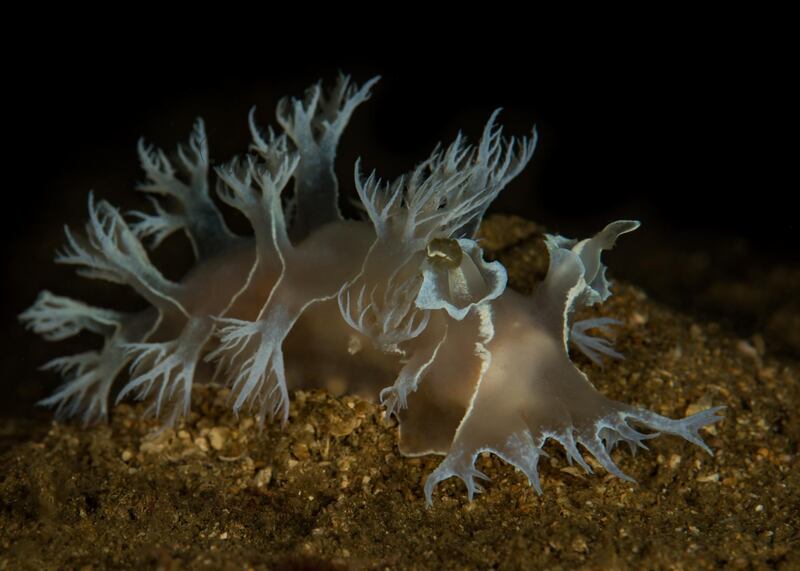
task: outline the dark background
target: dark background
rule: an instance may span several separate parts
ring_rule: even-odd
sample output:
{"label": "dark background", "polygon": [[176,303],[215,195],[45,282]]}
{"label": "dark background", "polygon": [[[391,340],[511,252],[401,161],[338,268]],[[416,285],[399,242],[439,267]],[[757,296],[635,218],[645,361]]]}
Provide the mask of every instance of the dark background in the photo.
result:
{"label": "dark background", "polygon": [[[79,46],[68,41],[54,44],[45,54],[8,61],[4,130],[7,144],[2,243],[4,264],[2,330],[11,349],[3,360],[4,381],[13,386],[3,408],[26,414],[30,403],[54,386],[55,376],[34,371],[47,358],[85,347],[85,339],[55,347],[22,330],[14,317],[44,288],[101,304],[136,308],[140,302],[123,289],[74,278],[71,269],[51,264],[54,250],[63,243],[63,223],[79,229],[85,220],[88,190],[125,208],[146,207],[144,198],[131,190],[141,179],[135,145],[140,136],[168,151],[188,136],[195,116],[205,118],[212,162],[219,163],[247,150],[247,111],[255,104],[260,125],[271,124],[278,97],[299,94],[318,78],[331,83],[339,69],[351,74],[359,84],[380,73],[372,99],[357,110],[341,143],[337,164],[343,196],[352,197],[352,165],[360,155],[365,169],[376,168],[384,178],[396,177],[426,157],[437,142],[450,142],[460,128],[474,141],[494,108],[505,108],[499,119],[507,134],[524,135],[536,124],[541,140],[531,165],[500,195],[491,212],[513,213],[545,225],[549,231],[584,238],[615,218],[639,218],[644,226],[612,254],[611,274],[641,284],[647,291],[685,311],[707,311],[716,319],[726,312],[693,303],[693,280],[676,280],[685,266],[698,266],[711,278],[747,279],[776,267],[797,267],[797,176],[791,172],[796,144],[789,123],[791,68],[778,36],[765,42],[742,30],[712,28],[593,36],[578,45],[573,37],[558,37],[543,49],[499,42],[493,52],[477,49],[475,37],[425,48],[406,49],[420,40],[411,32],[390,56],[378,53],[368,41],[348,55],[322,49],[275,59],[234,44],[230,53],[159,50],[157,38],[147,50],[110,40]],[[189,266],[185,245],[173,238],[154,256],[168,276],[177,277]],[[759,329],[765,317],[749,315],[731,321],[745,333]]]}

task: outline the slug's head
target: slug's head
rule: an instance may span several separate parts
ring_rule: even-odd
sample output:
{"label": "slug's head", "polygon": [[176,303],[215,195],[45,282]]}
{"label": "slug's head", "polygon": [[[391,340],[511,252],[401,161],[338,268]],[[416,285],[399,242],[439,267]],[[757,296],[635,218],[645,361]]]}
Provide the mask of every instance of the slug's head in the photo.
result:
{"label": "slug's head", "polygon": [[396,350],[397,344],[417,336],[425,329],[431,311],[444,310],[452,319],[463,320],[471,309],[498,297],[505,288],[507,278],[505,270],[499,262],[486,263],[483,259],[481,250],[474,238],[481,220],[489,205],[499,193],[530,162],[536,142],[535,128],[531,138],[504,139],[500,128],[495,125],[498,109],[490,118],[477,145],[471,146],[461,134],[445,150],[438,146],[430,157],[410,172],[392,182],[381,181],[374,172],[365,178],[361,175],[359,161],[355,169],[355,183],[361,206],[375,228],[376,240],[366,257],[360,274],[340,291],[339,300],[343,315],[349,323],[380,346]]}

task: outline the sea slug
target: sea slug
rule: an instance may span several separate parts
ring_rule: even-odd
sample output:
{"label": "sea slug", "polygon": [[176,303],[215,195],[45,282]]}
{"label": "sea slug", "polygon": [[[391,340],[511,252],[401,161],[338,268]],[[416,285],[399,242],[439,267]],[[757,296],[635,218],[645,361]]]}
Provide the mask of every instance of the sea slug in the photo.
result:
{"label": "sea slug", "polygon": [[[140,141],[138,152],[147,179],[138,189],[150,194],[153,212],[131,212],[127,219],[114,206],[89,194],[89,220],[82,235],[66,229],[67,244],[55,261],[76,266],[78,275],[131,285],[152,307],[135,315],[92,306],[45,291],[19,318],[33,331],[54,342],[87,330],[104,337],[102,349],[54,359],[43,367],[61,372],[67,380],[45,403],[62,416],[82,415],[86,421],[105,418],[115,379],[127,368],[130,377],[117,393],[117,401],[129,395],[149,402],[149,411],[168,425],[189,412],[192,383],[218,379],[230,386],[233,410],[251,412],[261,421],[288,421],[289,386],[310,386],[336,371],[345,373],[354,391],[379,397],[387,413],[400,419],[400,450],[407,455],[438,454],[446,456],[426,481],[424,492],[429,504],[436,484],[454,475],[465,481],[470,500],[478,489],[477,454],[487,450],[521,470],[541,494],[537,465],[547,439],[561,443],[569,459],[591,472],[579,445],[612,474],[629,479],[614,463],[609,452],[622,441],[634,449],[661,432],[676,434],[708,450],[697,430],[720,419],[718,407],[676,420],[605,398],[569,358],[570,343],[593,360],[620,356],[607,340],[589,335],[588,330],[609,327],[613,319],[572,320],[574,308],[605,302],[611,294],[601,253],[640,225],[634,221],[614,221],[592,237],[581,241],[548,235],[549,270],[531,297],[510,290],[502,263],[486,261],[475,233],[490,203],[532,158],[538,136],[505,139],[493,113],[475,146],[460,135],[396,181],[385,182],[355,166],[355,185],[363,220],[345,220],[341,214],[334,165],[337,143],[354,110],[369,97],[377,78],[359,88],[343,75],[329,92],[314,84],[301,99],[283,99],[276,110],[280,132],[258,130],[253,109],[248,117],[253,140],[249,153],[213,169],[216,197],[248,218],[254,234],[245,238],[230,231],[210,192],[209,154],[203,122],[198,119],[187,145],[179,146],[174,159]],[[187,235],[197,264],[179,283],[167,279],[149,260],[147,251],[178,230]],[[291,180],[294,192],[288,198],[283,191]]]}

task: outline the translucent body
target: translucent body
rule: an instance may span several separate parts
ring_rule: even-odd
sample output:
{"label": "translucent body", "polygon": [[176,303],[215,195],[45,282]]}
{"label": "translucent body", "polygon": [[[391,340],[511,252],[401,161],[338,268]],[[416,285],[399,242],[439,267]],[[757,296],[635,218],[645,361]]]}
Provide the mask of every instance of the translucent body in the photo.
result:
{"label": "translucent body", "polygon": [[[155,195],[154,213],[134,212],[132,225],[110,204],[89,198],[89,220],[83,237],[67,232],[67,246],[56,261],[77,266],[81,275],[130,285],[153,307],[132,316],[43,292],[22,318],[32,330],[54,341],[88,330],[105,337],[103,349],[57,359],[45,366],[63,372],[68,381],[44,402],[66,416],[80,414],[87,420],[106,417],[114,380],[127,367],[131,375],[117,399],[130,395],[150,402],[150,411],[170,423],[188,413],[192,384],[214,378],[232,387],[232,409],[253,412],[261,422],[288,420],[289,387],[327,386],[329,378],[346,379],[352,391],[378,398],[400,421],[400,451],[407,455],[442,454],[446,457],[424,485],[429,502],[437,482],[455,475],[465,481],[470,497],[477,491],[475,460],[480,451],[491,451],[521,469],[540,492],[537,464],[545,440],[558,440],[571,460],[591,471],[578,446],[593,455],[610,473],[627,478],[612,462],[609,451],[622,440],[634,448],[658,433],[640,433],[635,427],[677,434],[705,448],[697,430],[719,419],[714,408],[678,421],[612,401],[601,395],[569,359],[569,342],[592,359],[621,358],[608,341],[589,334],[617,322],[608,318],[572,323],[574,307],[604,302],[612,293],[600,255],[639,223],[619,220],[585,241],[548,236],[549,273],[530,298],[507,289],[503,265],[486,261],[474,234],[489,204],[531,159],[536,139],[504,140],[492,115],[477,146],[471,148],[460,135],[448,148],[436,151],[409,174],[389,184],[356,171],[356,191],[366,216],[364,221],[342,220],[333,165],[337,141],[355,107],[368,98],[372,81],[359,90],[344,76],[326,97],[317,84],[301,99],[283,100],[277,114],[283,134],[261,134],[250,115],[254,152],[216,169],[218,200],[241,212],[253,227],[253,237],[234,236],[210,195],[208,152],[203,124],[199,120],[187,146],[178,147],[179,174],[165,154],[140,144],[139,152],[148,180],[139,189]],[[154,247],[174,231],[185,231],[198,261],[194,269],[178,283],[166,279],[149,261],[143,238]],[[294,181],[294,196],[287,200],[281,195],[288,182]]]}

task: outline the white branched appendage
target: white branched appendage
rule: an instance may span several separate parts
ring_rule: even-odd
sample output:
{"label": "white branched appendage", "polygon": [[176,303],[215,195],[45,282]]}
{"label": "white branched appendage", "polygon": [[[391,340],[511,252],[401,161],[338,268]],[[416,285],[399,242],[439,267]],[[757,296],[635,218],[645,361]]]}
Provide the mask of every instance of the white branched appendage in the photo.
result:
{"label": "white branched appendage", "polygon": [[45,364],[41,369],[57,371],[69,380],[56,393],[44,400],[42,404],[55,407],[57,416],[62,418],[81,414],[86,422],[107,417],[108,394],[117,375],[127,362],[120,347],[120,342],[123,336],[122,327],[128,316],[111,310],[89,306],[81,302],[43,291],[33,306],[21,314],[20,318],[28,328],[50,341],[59,341],[73,336],[85,330],[103,336],[105,340],[103,349],[54,359]]}
{"label": "white branched appendage", "polygon": [[[127,214],[138,220],[131,225],[131,230],[141,239],[148,240],[150,249],[157,248],[164,240],[175,232],[185,228],[186,224],[183,216],[171,213],[164,209],[159,201],[153,197],[148,197],[149,201],[153,207],[154,213],[152,214],[141,211],[131,211]],[[195,256],[198,257],[197,248],[194,246]]]}
{"label": "white branched appendage", "polygon": [[253,227],[258,261],[264,262],[281,255],[281,251],[285,251],[291,248],[281,200],[282,191],[295,172],[300,156],[284,153],[279,161],[276,156],[266,163],[259,162],[253,157],[247,157],[243,160],[236,159],[227,165],[216,170],[220,183],[217,187],[217,193],[222,201],[238,210],[246,217]]}
{"label": "white branched appendage", "polygon": [[101,351],[92,351],[54,359],[43,365],[42,369],[59,372],[67,381],[54,394],[41,401],[41,405],[55,407],[56,417],[65,418],[81,415],[86,423],[107,418],[109,393],[115,379],[128,362],[121,348],[114,344],[106,347]]}
{"label": "white branched appendage", "polygon": [[[584,279],[586,286],[572,303],[570,311],[577,305],[589,306],[603,302],[611,296],[611,285],[606,276],[606,267],[601,260],[602,251],[611,249],[620,235],[636,230],[640,226],[638,221],[618,221],[610,224],[594,237],[579,242],[559,236],[549,236],[547,242],[551,252],[560,249],[569,249],[579,255],[584,268]],[[607,339],[590,335],[587,331],[595,329],[605,334],[611,333],[609,325],[622,325],[618,320],[603,317],[573,322],[571,329],[567,329],[570,341],[595,364],[602,365],[602,356],[618,359],[624,359],[622,354],[613,349],[612,343]]]}
{"label": "white branched appendage", "polygon": [[56,258],[56,262],[80,267],[77,272],[81,276],[96,279],[101,279],[130,286],[145,299],[162,312],[179,312],[184,315],[188,315],[178,300],[181,296],[181,286],[168,280],[152,265],[142,244],[126,223],[119,211],[105,201],[95,204],[93,194],[89,194],[89,221],[86,226],[86,235],[85,239],[74,236],[66,227],[67,246]]}
{"label": "white branched appendage", "polygon": [[271,137],[270,146],[262,145],[262,155],[269,158],[265,165],[259,164],[251,157],[244,163],[234,162],[217,170],[221,183],[218,187],[218,194],[224,202],[241,211],[253,225],[255,233],[256,257],[248,286],[254,272],[271,259],[279,258],[282,266],[281,275],[255,321],[219,317],[219,346],[206,357],[208,361],[218,360],[218,370],[223,371],[235,395],[234,409],[236,413],[244,407],[253,411],[262,423],[267,417],[271,420],[278,416],[284,423],[288,417],[288,392],[284,369],[282,343],[303,310],[293,312],[291,316],[282,302],[289,302],[280,296],[280,286],[285,276],[287,260],[292,257],[293,248],[289,240],[281,200],[281,192],[298,165],[298,157],[290,158],[286,153],[280,161],[276,149],[286,150],[285,142]]}
{"label": "white branched appendage", "polygon": [[210,317],[194,317],[189,319],[177,339],[159,343],[138,342],[125,344],[123,348],[128,359],[132,359],[131,370],[131,379],[121,390],[117,397],[117,403],[132,393],[139,400],[149,399],[151,404],[147,412],[153,416],[162,417],[165,425],[173,425],[180,417],[189,414],[191,390],[196,368],[204,347],[214,333],[215,325]]}
{"label": "white branched appendage", "polygon": [[53,359],[45,364],[41,369],[59,372],[66,380],[53,395],[41,401],[42,405],[54,407],[58,418],[66,418],[80,415],[86,423],[106,418],[108,413],[108,400],[112,386],[117,377],[130,361],[124,347],[131,340],[143,338],[156,322],[158,313],[149,310],[137,315],[125,314],[88,306],[70,299],[43,292],[35,304],[19,317],[27,326],[52,341],[62,340],[85,330],[102,336],[104,340],[102,349]]}
{"label": "white branched appendage", "polygon": [[220,343],[218,348],[208,356],[208,360],[219,359],[218,367],[227,372],[228,382],[232,387],[232,393],[235,399],[233,407],[235,412],[245,409],[253,413],[261,425],[268,418],[271,422],[277,418],[284,424],[288,419],[289,401],[282,345],[300,314],[287,315],[279,306],[273,311],[268,311],[264,319],[253,322],[230,319],[221,320],[219,329]]}
{"label": "white branched appendage", "polygon": [[175,231],[183,229],[191,243],[197,259],[205,259],[223,252],[232,246],[237,239],[228,229],[220,212],[210,197],[208,176],[209,164],[209,153],[204,123],[198,118],[187,146],[179,145],[177,151],[178,162],[185,178],[180,178],[176,169],[163,151],[146,146],[143,139],[139,140],[138,149],[141,165],[147,177],[147,181],[137,186],[138,190],[155,195],[161,199],[171,200],[171,208],[167,208],[154,198],[155,215],[134,210],[131,214],[140,220],[131,227],[138,237],[152,239],[151,246],[156,247],[169,235]]}
{"label": "white branched appendage", "polygon": [[385,406],[385,418],[395,415],[408,406],[408,395],[416,391],[423,378],[434,362],[440,349],[447,339],[448,322],[440,313],[435,313],[433,317],[433,322],[429,326],[426,320],[424,331],[405,349],[408,356],[392,386],[384,388],[380,393],[380,403]]}
{"label": "white branched appendage", "polygon": [[269,146],[260,136],[255,144],[265,162],[259,163],[250,156],[243,162],[235,161],[217,170],[220,181],[217,190],[221,200],[242,212],[252,225],[255,233],[256,259],[245,288],[249,287],[255,273],[276,258],[281,261],[281,273],[257,319],[253,321],[230,318],[219,318],[219,346],[206,357],[208,361],[218,360],[218,370],[223,371],[235,397],[234,409],[237,413],[244,408],[253,412],[262,424],[268,418],[272,421],[277,417],[284,423],[288,418],[289,403],[282,344],[305,308],[304,304],[289,310],[293,302],[283,293],[287,276],[287,264],[294,264],[293,247],[289,239],[281,199],[281,192],[298,167],[299,155],[289,155],[285,139],[270,134]]}
{"label": "white branched appendage", "polygon": [[[297,148],[300,159],[295,178],[295,193],[296,217],[292,226],[292,238],[299,241],[309,235],[311,231],[333,221],[341,219],[338,203],[338,184],[334,171],[334,163],[338,142],[355,109],[370,97],[370,90],[380,78],[373,78],[360,88],[350,82],[350,76],[340,75],[331,93],[326,96],[319,83],[308,89],[304,99],[286,98],[280,101],[277,110],[277,121]],[[257,130],[253,128],[255,148],[259,148],[261,140]]]}
{"label": "white branched appendage", "polygon": [[73,336],[84,330],[108,337],[120,327],[124,318],[124,314],[108,309],[93,307],[77,300],[55,295],[45,290],[40,293],[35,303],[20,315],[20,319],[26,324],[27,328],[40,335],[49,341],[59,341]]}
{"label": "white branched appendage", "polygon": [[338,300],[341,314],[346,323],[363,335],[369,338],[383,351],[396,353],[400,352],[399,346],[417,337],[426,329],[430,316],[428,311],[417,308],[414,303],[419,291],[422,280],[417,276],[401,279],[390,275],[385,284],[374,283],[368,291],[369,284],[361,276],[338,292]]}
{"label": "white branched appendage", "polygon": [[518,175],[531,159],[537,142],[537,134],[534,128],[532,139],[502,139],[502,130],[494,125],[499,109],[490,117],[477,148],[471,147],[461,135],[443,152],[437,148],[430,157],[419,165],[409,174],[389,183],[382,182],[373,171],[366,180],[362,180],[359,161],[355,168],[356,189],[366,213],[375,227],[379,241],[387,243],[394,242],[401,251],[420,251],[434,238],[474,238],[480,220],[490,204],[507,184]]}
{"label": "white branched appendage", "polygon": [[610,333],[610,325],[621,325],[621,322],[615,319],[602,317],[577,321],[573,323],[570,335],[570,341],[595,364],[602,365],[602,356],[618,359],[624,359],[623,355],[614,349],[612,344],[608,339],[593,336],[588,333],[589,330],[595,329],[604,333]]}

